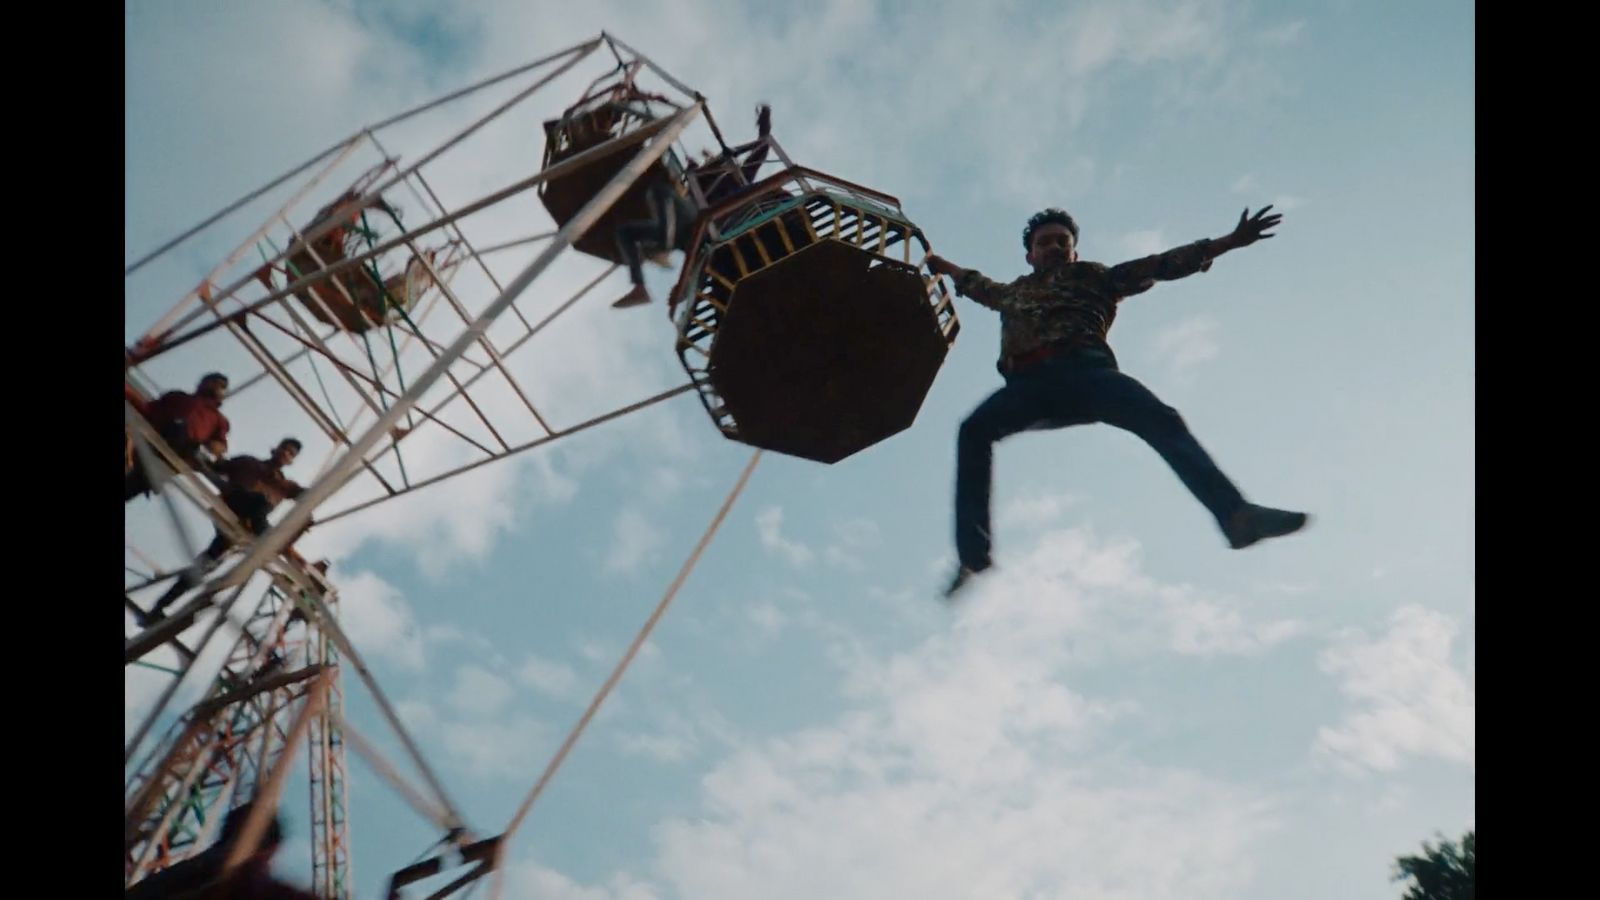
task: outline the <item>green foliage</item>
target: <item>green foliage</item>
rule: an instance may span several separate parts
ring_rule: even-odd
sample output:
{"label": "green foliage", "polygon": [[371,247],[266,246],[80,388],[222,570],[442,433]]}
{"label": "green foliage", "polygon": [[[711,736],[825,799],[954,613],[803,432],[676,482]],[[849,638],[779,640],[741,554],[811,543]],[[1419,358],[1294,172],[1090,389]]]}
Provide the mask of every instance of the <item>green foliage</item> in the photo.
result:
{"label": "green foliage", "polygon": [[1419,856],[1402,856],[1397,859],[1394,880],[1409,882],[1402,900],[1473,900],[1475,872],[1474,844],[1475,830],[1468,830],[1458,845],[1442,838],[1436,847],[1423,842],[1423,854]]}

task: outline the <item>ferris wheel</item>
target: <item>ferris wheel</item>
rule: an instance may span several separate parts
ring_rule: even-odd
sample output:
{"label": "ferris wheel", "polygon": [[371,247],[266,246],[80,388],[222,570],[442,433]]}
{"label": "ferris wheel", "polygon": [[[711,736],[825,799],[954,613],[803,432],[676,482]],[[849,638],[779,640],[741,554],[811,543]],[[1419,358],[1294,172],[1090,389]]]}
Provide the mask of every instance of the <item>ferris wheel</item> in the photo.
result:
{"label": "ferris wheel", "polygon": [[[273,822],[299,758],[309,772],[311,889],[320,897],[352,897],[347,748],[439,835],[420,861],[388,875],[390,896],[448,896],[497,884],[506,847],[685,582],[766,451],[832,464],[909,428],[959,329],[950,292],[920,265],[930,244],[893,196],[796,163],[763,125],[756,140],[731,148],[703,96],[612,35],[603,34],[363,128],[125,267],[129,281],[238,214],[272,210],[170,307],[143,324],[125,354],[127,676],[148,685],[145,702],[129,709],[125,761],[125,880],[131,891],[226,881],[273,837]],[[373,508],[693,392],[718,432],[753,449],[698,542],[508,822],[484,822],[455,801],[339,620],[338,574],[295,549],[306,529],[378,515]],[[547,327],[647,253],[678,248],[685,259],[663,307],[683,377],[677,385],[574,417],[550,414],[551,387],[527,364]],[[344,692],[352,674],[404,758],[392,758],[345,717]],[[221,402],[243,396],[284,440],[270,447],[243,445]],[[301,454],[322,459],[303,486],[283,472]],[[488,172],[468,149],[487,146],[509,164]],[[721,150],[696,160],[688,148],[698,133]],[[666,207],[687,211],[684,221],[662,222]]]}

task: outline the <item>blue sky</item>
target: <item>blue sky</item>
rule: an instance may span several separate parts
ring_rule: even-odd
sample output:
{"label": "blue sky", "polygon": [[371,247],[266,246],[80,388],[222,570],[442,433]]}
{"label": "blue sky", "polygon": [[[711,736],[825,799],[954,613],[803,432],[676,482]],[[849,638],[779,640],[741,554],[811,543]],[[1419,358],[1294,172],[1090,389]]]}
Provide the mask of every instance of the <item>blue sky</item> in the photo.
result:
{"label": "blue sky", "polygon": [[[757,101],[772,101],[776,134],[798,162],[895,194],[942,254],[998,278],[1023,272],[1019,228],[1034,209],[1059,204],[1079,219],[1084,257],[1111,262],[1229,230],[1245,205],[1280,204],[1280,237],[1220,259],[1211,271],[1128,300],[1110,336],[1124,367],[1175,407],[1250,498],[1315,514],[1305,535],[1233,553],[1156,455],[1130,436],[1099,426],[1015,437],[996,452],[997,573],[954,610],[935,599],[949,568],[955,427],[997,385],[995,317],[961,300],[962,332],[911,430],[833,467],[769,455],[666,619],[517,836],[507,893],[526,897],[1395,897],[1389,862],[1438,830],[1455,836],[1475,821],[1473,8],[1459,4],[1165,2],[817,5],[802,16],[775,4],[477,3],[467,12],[431,3],[303,2],[128,9],[125,255],[127,261],[363,124],[608,28],[705,94],[731,140],[744,139]],[[695,399],[688,397],[314,531],[303,547],[334,559],[348,626],[476,829],[500,828],[668,583],[749,454],[713,431]],[[619,314],[604,304],[626,287],[620,274],[516,356],[519,374],[553,418],[569,423],[681,382],[660,306]],[[358,896],[369,896],[437,837],[352,757],[352,825]],[[528,121],[506,122],[437,182],[456,203],[535,171],[542,146],[536,119],[555,115],[577,89],[564,81],[535,97]],[[127,331],[132,339],[272,210],[257,207],[128,280]],[[229,403],[240,452],[305,426],[264,388]],[[186,386],[203,366],[249,371],[236,346],[219,340],[150,370],[166,386]],[[574,256],[518,301],[532,316],[601,269]],[[530,202],[482,227],[530,234],[546,225]],[[394,140],[411,157],[450,132],[422,121]],[[130,540],[165,527],[145,500],[128,507]],[[380,735],[370,703],[347,678],[347,703],[365,734]],[[292,787],[284,813],[303,838],[302,789]],[[130,710],[150,696],[137,672],[128,681]],[[328,445],[308,438],[307,481]]]}

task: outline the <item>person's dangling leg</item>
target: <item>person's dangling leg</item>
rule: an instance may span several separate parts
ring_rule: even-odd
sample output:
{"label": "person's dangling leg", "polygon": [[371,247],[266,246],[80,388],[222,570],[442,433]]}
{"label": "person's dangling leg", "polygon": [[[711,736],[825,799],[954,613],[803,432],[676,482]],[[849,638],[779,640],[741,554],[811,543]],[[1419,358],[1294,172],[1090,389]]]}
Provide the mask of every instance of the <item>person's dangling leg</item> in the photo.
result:
{"label": "person's dangling leg", "polygon": [[1282,536],[1302,529],[1309,519],[1308,515],[1249,504],[1200,444],[1177,411],[1161,401],[1140,382],[1114,369],[1101,369],[1088,376],[1094,383],[1092,412],[1101,421],[1134,433],[1158,452],[1193,495],[1210,512],[1233,547],[1239,549],[1268,537]]}
{"label": "person's dangling leg", "polygon": [[125,473],[125,504],[150,490],[151,486],[142,461],[136,455],[131,469]]}
{"label": "person's dangling leg", "polygon": [[[223,557],[234,544],[220,529],[215,532],[213,539],[189,567],[180,574],[171,588],[159,598],[141,624],[164,619],[164,610],[203,580],[206,574],[214,570]],[[259,537],[269,529],[270,523],[267,517],[270,505],[266,497],[258,493],[228,490],[222,496],[224,503],[250,532]]]}
{"label": "person's dangling leg", "polygon": [[650,299],[644,284],[641,256],[641,244],[659,229],[656,222],[635,221],[622,224],[616,229],[616,241],[619,252],[629,271],[631,290],[612,303],[613,308],[625,308],[649,303]]}
{"label": "person's dangling leg", "polygon": [[972,575],[992,566],[991,504],[993,445],[1004,438],[1037,426],[1045,416],[1041,401],[1041,386],[1031,380],[1015,379],[994,393],[964,420],[958,431],[955,503],[955,538],[960,568],[948,593],[952,593]]}
{"label": "person's dangling leg", "polygon": [[628,268],[632,287],[629,292],[611,304],[615,308],[625,308],[650,303],[650,298],[644,284],[642,264],[644,254],[662,252],[669,247],[675,225],[674,207],[665,194],[670,192],[670,188],[656,181],[647,188],[644,196],[652,218],[627,222],[618,226],[615,237],[619,252]]}
{"label": "person's dangling leg", "polygon": [[210,545],[188,566],[179,573],[174,583],[156,602],[145,616],[138,620],[142,627],[165,619],[164,611],[190,590],[202,582],[206,574],[214,569],[231,544],[219,530]]}

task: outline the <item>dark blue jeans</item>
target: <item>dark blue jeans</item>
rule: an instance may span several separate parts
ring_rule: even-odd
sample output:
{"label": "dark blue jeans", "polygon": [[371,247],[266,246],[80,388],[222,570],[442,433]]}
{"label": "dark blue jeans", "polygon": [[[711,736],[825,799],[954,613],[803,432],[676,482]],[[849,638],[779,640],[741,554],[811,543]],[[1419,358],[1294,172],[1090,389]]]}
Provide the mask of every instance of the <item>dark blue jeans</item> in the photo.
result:
{"label": "dark blue jeans", "polygon": [[[152,612],[161,612],[193,587],[199,584],[204,575],[200,569],[213,565],[224,556],[234,542],[218,528],[213,540],[201,554],[205,562],[196,561],[198,565],[184,570],[173,585],[153,606]],[[226,506],[232,510],[249,531],[258,537],[265,534],[270,528],[269,514],[274,506],[267,497],[257,492],[236,490],[229,488],[223,491],[222,498]]]}
{"label": "dark blue jeans", "polygon": [[991,565],[990,500],[994,443],[1027,430],[1049,430],[1097,422],[1112,425],[1137,435],[1159,453],[1195,497],[1212,513],[1222,527],[1245,500],[1197,441],[1177,411],[1163,403],[1141,383],[1119,371],[1113,360],[1098,354],[1082,353],[1051,358],[1008,377],[1006,385],[988,398],[963,423],[959,429],[955,508],[957,549],[962,566],[978,571]]}
{"label": "dark blue jeans", "polygon": [[686,250],[691,234],[690,228],[697,214],[694,208],[687,199],[660,181],[654,181],[646,189],[645,196],[651,215],[650,219],[629,221],[618,225],[614,236],[620,255],[629,269],[631,282],[636,286],[643,286],[642,253],[676,250]]}

